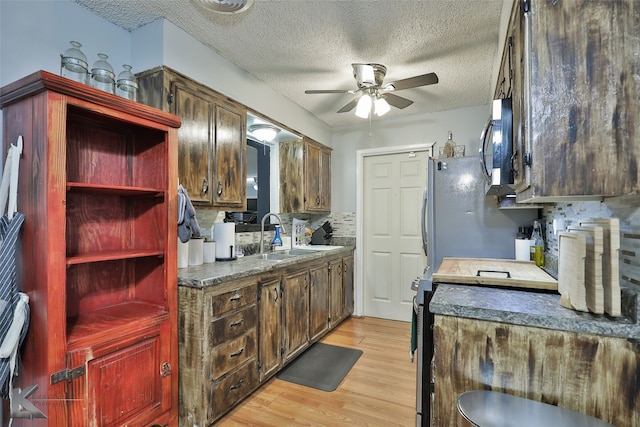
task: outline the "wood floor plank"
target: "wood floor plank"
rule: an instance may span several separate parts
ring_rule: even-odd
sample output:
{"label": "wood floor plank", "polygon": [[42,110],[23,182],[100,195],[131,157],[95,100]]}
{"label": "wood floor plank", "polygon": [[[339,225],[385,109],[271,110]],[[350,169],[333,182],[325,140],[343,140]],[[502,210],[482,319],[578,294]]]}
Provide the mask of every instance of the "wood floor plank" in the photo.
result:
{"label": "wood floor plank", "polygon": [[279,426],[409,426],[415,424],[416,366],[409,359],[410,323],[373,318],[349,318],[322,340],[325,344],[361,349],[363,354],[337,389],[332,392],[326,392],[280,380],[274,377],[245,400],[215,425],[224,427],[245,426],[266,427]]}

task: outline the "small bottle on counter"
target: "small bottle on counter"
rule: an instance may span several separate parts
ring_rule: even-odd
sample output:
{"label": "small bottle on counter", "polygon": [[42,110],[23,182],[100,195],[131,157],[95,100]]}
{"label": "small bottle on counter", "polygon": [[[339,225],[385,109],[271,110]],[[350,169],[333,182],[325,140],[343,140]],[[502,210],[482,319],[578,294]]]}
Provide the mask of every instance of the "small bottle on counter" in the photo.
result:
{"label": "small bottle on counter", "polygon": [[275,227],[275,234],[273,240],[272,238],[271,246],[274,247],[278,246],[282,246],[283,244],[280,234],[280,227],[281,226],[277,225]]}
{"label": "small bottle on counter", "polygon": [[531,237],[533,243],[530,248],[531,254],[531,260],[535,262],[538,267],[544,267],[545,263],[544,254],[544,241],[542,237],[541,227],[539,221],[534,221],[533,230]]}

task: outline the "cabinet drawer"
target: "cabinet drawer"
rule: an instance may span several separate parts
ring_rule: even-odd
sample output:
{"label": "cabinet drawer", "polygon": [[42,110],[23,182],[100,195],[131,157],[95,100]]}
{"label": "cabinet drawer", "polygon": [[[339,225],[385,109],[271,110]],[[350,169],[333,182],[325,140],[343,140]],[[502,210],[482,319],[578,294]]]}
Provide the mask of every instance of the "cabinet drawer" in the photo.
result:
{"label": "cabinet drawer", "polygon": [[209,418],[213,420],[219,417],[227,411],[234,405],[249,394],[257,385],[258,374],[257,363],[255,358],[245,366],[227,376],[221,380],[214,383],[211,389],[211,394],[209,400],[212,404],[212,416]]}
{"label": "cabinet drawer", "polygon": [[242,335],[249,330],[255,328],[257,321],[257,306],[253,304],[238,312],[214,321],[211,326],[210,333],[210,347],[214,347],[228,341],[236,338]]}
{"label": "cabinet drawer", "polygon": [[257,288],[253,285],[243,287],[212,297],[211,303],[212,311],[212,317],[218,317],[228,312],[252,303],[255,303],[257,299]]}
{"label": "cabinet drawer", "polygon": [[217,379],[234,369],[250,358],[254,357],[256,353],[257,337],[256,329],[254,329],[238,338],[221,345],[213,349],[213,380]]}

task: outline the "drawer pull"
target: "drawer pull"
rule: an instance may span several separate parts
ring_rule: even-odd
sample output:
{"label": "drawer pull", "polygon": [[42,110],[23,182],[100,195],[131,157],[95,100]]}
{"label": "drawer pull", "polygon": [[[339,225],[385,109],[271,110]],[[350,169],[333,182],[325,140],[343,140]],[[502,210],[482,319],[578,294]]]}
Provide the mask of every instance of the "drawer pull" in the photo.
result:
{"label": "drawer pull", "polygon": [[233,353],[231,353],[229,357],[231,358],[236,357],[240,355],[244,352],[244,348],[241,348],[241,349]]}
{"label": "drawer pull", "polygon": [[236,293],[232,298],[231,296],[230,301],[233,302],[240,300],[242,297],[242,295],[238,293]]}
{"label": "drawer pull", "polygon": [[231,327],[235,327],[243,324],[244,323],[244,319],[241,319],[235,322],[231,323],[230,324]]}
{"label": "drawer pull", "polygon": [[229,389],[231,391],[236,389],[240,387],[244,382],[243,378],[242,380],[241,378],[237,383],[230,386]]}

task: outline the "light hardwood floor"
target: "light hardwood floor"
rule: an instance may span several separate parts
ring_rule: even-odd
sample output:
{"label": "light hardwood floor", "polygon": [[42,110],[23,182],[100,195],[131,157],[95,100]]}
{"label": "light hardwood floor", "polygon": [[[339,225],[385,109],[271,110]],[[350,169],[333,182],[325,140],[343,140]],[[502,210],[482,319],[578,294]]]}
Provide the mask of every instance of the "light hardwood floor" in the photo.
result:
{"label": "light hardwood floor", "polygon": [[411,323],[371,318],[349,318],[321,341],[325,343],[364,350],[363,354],[337,389],[332,392],[326,392],[283,381],[274,377],[218,422],[218,426],[415,426],[416,364],[411,362],[409,356]]}

